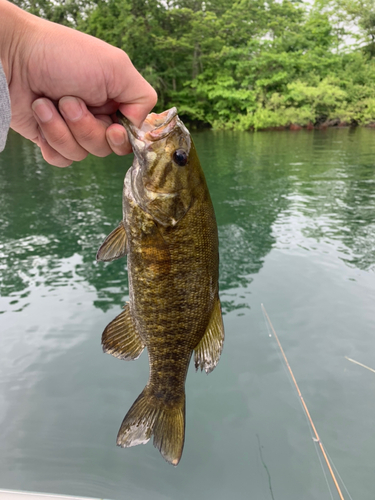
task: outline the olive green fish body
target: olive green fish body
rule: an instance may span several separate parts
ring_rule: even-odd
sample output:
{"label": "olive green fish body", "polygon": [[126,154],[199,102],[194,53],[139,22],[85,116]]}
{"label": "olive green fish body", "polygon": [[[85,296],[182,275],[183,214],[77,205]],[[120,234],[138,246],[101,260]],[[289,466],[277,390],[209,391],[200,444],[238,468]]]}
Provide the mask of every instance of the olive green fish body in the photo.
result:
{"label": "olive green fish body", "polygon": [[[128,268],[131,292],[130,309],[137,323],[138,330],[148,349],[151,370],[150,384],[154,385],[164,383],[163,393],[168,394],[176,390],[180,391],[185,379],[187,367],[193,350],[199,343],[207,327],[213,307],[218,296],[217,274],[218,260],[218,247],[216,226],[212,206],[208,197],[206,206],[195,203],[177,226],[170,228],[159,227],[138,207],[131,208],[125,219],[125,228],[129,238]],[[127,217],[132,223],[128,224]]]}
{"label": "olive green fish body", "polygon": [[[136,359],[147,346],[150,368],[149,382],[125,417],[118,435],[118,445],[125,447],[147,442],[154,434],[154,443],[166,460],[175,465],[180,461],[184,442],[185,414],[185,381],[191,357],[195,351],[195,366],[209,372],[216,366],[221,353],[224,336],[218,292],[218,240],[215,216],[209,193],[194,146],[187,131],[174,112],[172,119],[167,124],[173,131],[160,139],[160,130],[152,144],[146,141],[148,148],[144,154],[137,154],[137,143],[132,145],[136,155],[134,165],[126,174],[123,201],[123,221],[104,243],[98,253],[98,260],[113,260],[127,252],[130,300],[123,312],[103,332],[103,346],[105,351],[124,359]],[[175,150],[180,152],[179,162],[184,163],[183,151],[189,156],[186,165],[173,164]],[[165,119],[166,112],[161,115],[152,115],[152,125],[162,115]]]}

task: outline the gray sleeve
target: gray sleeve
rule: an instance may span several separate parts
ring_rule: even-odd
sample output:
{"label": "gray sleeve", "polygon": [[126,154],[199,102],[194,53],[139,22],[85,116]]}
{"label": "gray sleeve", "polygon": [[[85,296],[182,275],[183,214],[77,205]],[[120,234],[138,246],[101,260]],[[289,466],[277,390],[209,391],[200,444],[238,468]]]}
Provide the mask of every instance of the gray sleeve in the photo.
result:
{"label": "gray sleeve", "polygon": [[10,126],[11,116],[11,109],[9,92],[6,78],[3,69],[2,65],[0,60],[0,153],[4,149],[8,132]]}

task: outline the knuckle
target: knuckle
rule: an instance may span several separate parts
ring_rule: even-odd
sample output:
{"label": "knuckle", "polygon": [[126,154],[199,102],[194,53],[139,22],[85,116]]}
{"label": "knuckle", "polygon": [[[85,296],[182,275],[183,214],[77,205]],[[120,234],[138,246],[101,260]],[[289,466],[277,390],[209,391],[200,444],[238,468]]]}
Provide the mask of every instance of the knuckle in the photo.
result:
{"label": "knuckle", "polygon": [[150,105],[152,105],[152,109],[157,103],[158,99],[158,95],[156,91],[152,86],[152,91],[150,93]]}
{"label": "knuckle", "polygon": [[67,161],[80,161],[86,158],[88,153],[82,149],[80,145],[72,138],[70,133],[64,133],[48,141],[50,145],[53,149],[57,150],[58,154],[67,159]]}
{"label": "knuckle", "polygon": [[79,151],[79,152],[69,155],[72,161],[81,161],[85,159],[88,156],[88,152],[86,151]]}
{"label": "knuckle", "polygon": [[111,51],[110,60],[112,64],[112,71],[115,72],[116,68],[120,67],[129,68],[129,66],[133,66],[133,65],[130,58],[127,54],[126,52],[119,48],[112,47],[113,50]]}
{"label": "knuckle", "polygon": [[[118,55],[121,63],[124,64],[132,64],[131,60],[127,53],[121,49],[118,49]],[[121,60],[122,58],[122,62]]]}
{"label": "knuckle", "polygon": [[58,153],[54,151],[42,149],[41,151],[43,157],[46,162],[54,166],[62,168],[69,166],[72,162],[73,161],[69,160]]}
{"label": "knuckle", "polygon": [[71,139],[71,136],[69,132],[66,131],[55,134],[51,134],[49,138],[47,139],[50,145],[54,147],[63,148],[67,147],[68,146]]}
{"label": "knuckle", "polygon": [[91,153],[99,157],[104,157],[110,154],[110,149],[108,144],[105,138],[105,131],[102,135],[93,130],[91,130],[84,133],[81,132],[79,137],[75,137],[77,141],[84,150],[85,155],[83,159],[87,156],[88,153]]}
{"label": "knuckle", "polygon": [[97,140],[97,134],[95,130],[91,128],[86,127],[82,127],[75,135],[75,138],[79,144],[95,143]]}

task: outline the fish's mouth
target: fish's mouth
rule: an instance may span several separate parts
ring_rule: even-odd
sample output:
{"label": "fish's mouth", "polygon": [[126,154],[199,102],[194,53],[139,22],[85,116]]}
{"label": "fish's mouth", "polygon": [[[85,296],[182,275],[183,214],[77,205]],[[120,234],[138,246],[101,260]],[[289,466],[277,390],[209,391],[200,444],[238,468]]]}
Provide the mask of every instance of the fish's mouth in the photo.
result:
{"label": "fish's mouth", "polygon": [[136,139],[144,143],[151,141],[152,142],[160,140],[166,137],[173,131],[177,124],[177,111],[176,106],[159,114],[155,113],[151,113],[147,116],[140,129],[133,124],[118,110],[117,112],[117,116],[120,122],[125,128],[128,133],[130,141],[132,142],[132,138]]}

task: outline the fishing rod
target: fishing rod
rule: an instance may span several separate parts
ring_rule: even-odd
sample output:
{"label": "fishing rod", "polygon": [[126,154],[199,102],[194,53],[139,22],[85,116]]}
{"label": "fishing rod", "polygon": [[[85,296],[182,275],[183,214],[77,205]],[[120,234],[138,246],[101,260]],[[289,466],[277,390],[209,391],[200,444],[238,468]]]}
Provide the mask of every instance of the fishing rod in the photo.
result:
{"label": "fishing rod", "polygon": [[318,443],[328,468],[340,498],[340,500],[344,500],[344,498],[326,453],[324,448],[311,417],[298,385],[281,344],[275,330],[269,317],[263,304],[261,304],[262,309],[263,313],[269,324],[275,338],[277,342],[283,357],[296,389],[309,422],[313,431],[315,435],[316,442]]}

